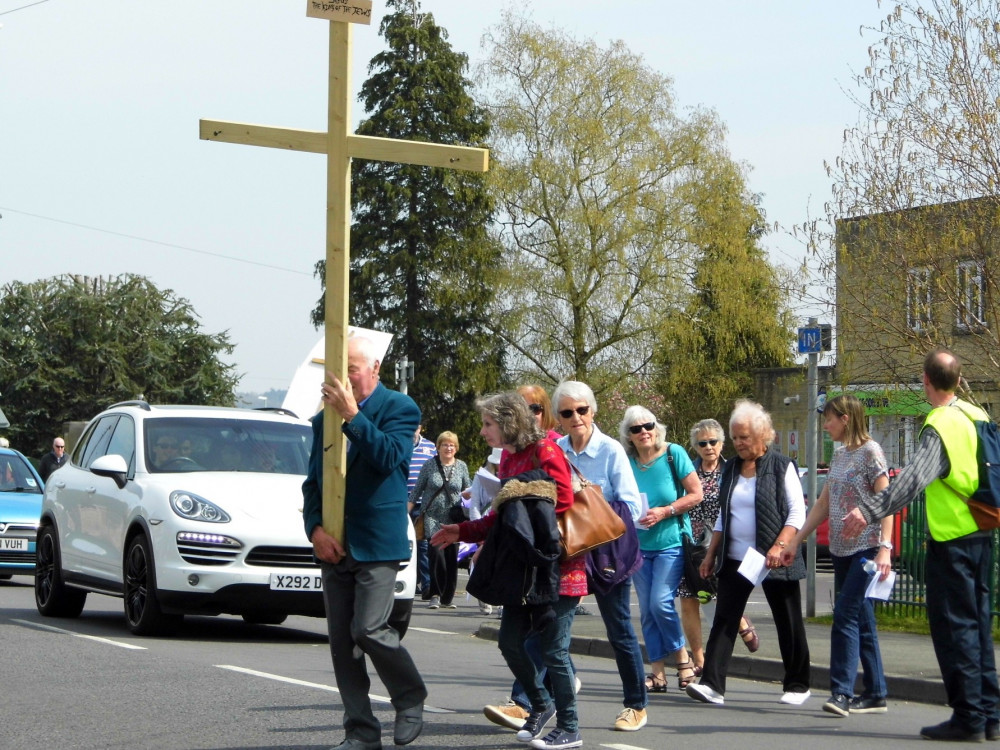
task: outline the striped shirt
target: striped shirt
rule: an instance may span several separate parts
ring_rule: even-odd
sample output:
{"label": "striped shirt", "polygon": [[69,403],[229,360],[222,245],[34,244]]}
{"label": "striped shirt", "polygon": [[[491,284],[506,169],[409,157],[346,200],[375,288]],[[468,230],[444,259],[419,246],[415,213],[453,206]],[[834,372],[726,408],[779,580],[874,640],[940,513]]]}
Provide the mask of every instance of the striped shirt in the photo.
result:
{"label": "striped shirt", "polygon": [[422,468],[425,463],[436,455],[436,449],[433,442],[425,438],[421,437],[418,442],[414,447],[410,462],[407,486],[409,495],[411,494],[419,476]]}

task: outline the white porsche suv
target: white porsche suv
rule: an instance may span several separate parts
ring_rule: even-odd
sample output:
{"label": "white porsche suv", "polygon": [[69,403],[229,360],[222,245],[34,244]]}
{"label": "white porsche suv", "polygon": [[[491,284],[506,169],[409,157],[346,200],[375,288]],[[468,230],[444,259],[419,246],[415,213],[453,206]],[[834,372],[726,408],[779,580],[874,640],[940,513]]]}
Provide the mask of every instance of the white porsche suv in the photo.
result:
{"label": "white porsche suv", "polygon": [[[127,625],[134,634],[166,634],[176,629],[185,614],[234,614],[256,624],[281,624],[289,614],[324,617],[320,572],[303,529],[301,486],[307,472],[312,436],[310,424],[283,410],[254,410],[192,406],[151,406],[141,400],[114,405],[90,421],[66,464],[51,476],[46,486],[36,546],[35,597],[38,610],[44,616],[75,617],[81,614],[89,592],[122,597]],[[400,566],[392,624],[404,634],[409,620],[415,585],[415,545],[411,530],[411,559]]]}

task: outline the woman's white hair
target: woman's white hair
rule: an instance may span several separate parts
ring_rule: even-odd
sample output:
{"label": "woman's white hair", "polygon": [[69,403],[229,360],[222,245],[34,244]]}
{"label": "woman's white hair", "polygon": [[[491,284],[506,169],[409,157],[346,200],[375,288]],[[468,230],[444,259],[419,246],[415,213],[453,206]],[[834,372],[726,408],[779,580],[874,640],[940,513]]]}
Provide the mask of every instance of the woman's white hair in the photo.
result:
{"label": "woman's white hair", "polygon": [[663,447],[666,442],[666,426],[658,422],[654,414],[648,408],[638,405],[634,405],[627,408],[619,427],[619,438],[627,454],[632,457],[637,456],[638,453],[631,439],[630,427],[635,424],[643,424],[651,422],[655,423],[654,436],[654,449],[658,450]]}
{"label": "woman's white hair", "polygon": [[729,421],[729,431],[732,436],[734,425],[739,424],[748,426],[753,435],[763,440],[765,445],[770,446],[774,443],[775,434],[770,414],[759,404],[745,398],[736,402]]}
{"label": "woman's white hair", "polygon": [[554,392],[551,400],[553,405],[553,409],[558,410],[559,401],[563,398],[567,398],[573,401],[585,401],[590,407],[591,413],[596,415],[598,410],[597,403],[592,389],[584,382],[567,380],[559,384]]}
{"label": "woman's white hair", "polygon": [[716,419],[705,419],[696,423],[691,429],[690,436],[691,448],[693,449],[697,447],[698,436],[704,432],[715,437],[724,442],[726,437],[722,426]]}

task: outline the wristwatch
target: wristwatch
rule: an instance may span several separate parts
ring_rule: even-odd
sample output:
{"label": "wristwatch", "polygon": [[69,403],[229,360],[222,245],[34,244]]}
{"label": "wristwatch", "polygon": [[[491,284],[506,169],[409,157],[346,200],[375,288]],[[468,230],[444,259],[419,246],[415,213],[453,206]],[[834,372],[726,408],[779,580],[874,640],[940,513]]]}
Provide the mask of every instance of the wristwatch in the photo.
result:
{"label": "wristwatch", "polygon": [[884,548],[891,551],[894,549],[892,542],[887,540],[881,540],[878,544],[879,548]]}

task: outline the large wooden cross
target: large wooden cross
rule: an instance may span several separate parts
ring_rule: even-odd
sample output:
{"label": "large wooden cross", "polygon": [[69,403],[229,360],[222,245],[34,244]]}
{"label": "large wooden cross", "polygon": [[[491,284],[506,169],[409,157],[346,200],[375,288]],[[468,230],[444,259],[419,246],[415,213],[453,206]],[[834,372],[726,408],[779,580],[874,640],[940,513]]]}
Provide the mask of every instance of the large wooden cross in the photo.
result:
{"label": "large wooden cross", "polygon": [[[346,384],[349,279],[350,199],[350,158],[361,158],[480,172],[487,172],[489,153],[486,149],[360,136],[350,132],[350,100],[352,23],[370,23],[371,0],[346,0],[342,2],[307,0],[307,16],[329,19],[328,132],[309,131],[209,120],[200,120],[200,139],[327,154],[325,341],[325,357],[328,368]],[[325,530],[344,543],[345,443],[338,416],[327,406],[324,437],[325,452],[323,462],[323,523]]]}

